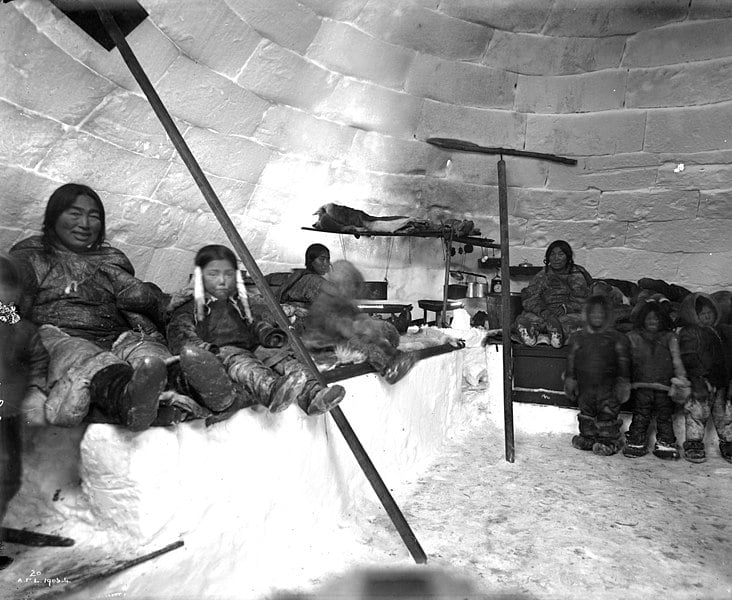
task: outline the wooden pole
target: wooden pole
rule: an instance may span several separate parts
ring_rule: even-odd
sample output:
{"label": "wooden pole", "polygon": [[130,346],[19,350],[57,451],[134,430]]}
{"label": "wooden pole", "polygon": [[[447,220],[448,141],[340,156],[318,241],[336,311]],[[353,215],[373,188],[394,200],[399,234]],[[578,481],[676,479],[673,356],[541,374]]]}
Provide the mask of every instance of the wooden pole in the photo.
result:
{"label": "wooden pole", "polygon": [[576,166],[578,160],[551,154],[492,147],[484,147],[468,141],[449,138],[428,138],[426,142],[442,148],[474,153],[493,154],[501,155],[498,165],[501,265],[501,277],[502,283],[501,300],[503,363],[505,442],[506,461],[514,462],[515,456],[512,393],[512,351],[510,335],[511,318],[510,303],[510,277],[508,215],[506,168],[503,154],[538,159]]}
{"label": "wooden pole", "polygon": [[440,318],[439,323],[435,323],[435,325],[443,328],[447,327],[447,309],[448,301],[449,279],[450,272],[451,256],[454,231],[451,229],[448,238],[444,241],[444,245],[446,253],[442,303],[442,310],[440,314]]}
{"label": "wooden pole", "polygon": [[183,540],[179,540],[157,550],[136,558],[120,561],[98,568],[79,569],[74,575],[67,575],[62,573],[46,579],[53,581],[66,579],[68,583],[59,584],[55,587],[41,593],[36,596],[29,595],[23,597],[35,600],[50,600],[54,598],[66,597],[81,588],[146,562],[183,546]]}
{"label": "wooden pole", "polygon": [[[265,303],[272,313],[280,327],[287,333],[296,355],[323,386],[328,385],[299,337],[290,326],[289,321],[270,289],[261,271],[182,136],[111,14],[98,2],[95,6],[101,20],[117,47],[123,59],[143,91],[168,135],[237,253],[263,296]],[[340,407],[335,407],[328,412],[334,420],[413,558],[418,563],[425,563],[427,558],[416,537],[347,420]]]}
{"label": "wooden pole", "polygon": [[497,164],[498,174],[501,259],[501,280],[502,286],[501,295],[502,335],[504,409],[505,444],[505,455],[507,461],[513,463],[515,459],[514,426],[513,419],[512,388],[512,350],[510,333],[511,327],[509,241],[506,166],[502,156]]}

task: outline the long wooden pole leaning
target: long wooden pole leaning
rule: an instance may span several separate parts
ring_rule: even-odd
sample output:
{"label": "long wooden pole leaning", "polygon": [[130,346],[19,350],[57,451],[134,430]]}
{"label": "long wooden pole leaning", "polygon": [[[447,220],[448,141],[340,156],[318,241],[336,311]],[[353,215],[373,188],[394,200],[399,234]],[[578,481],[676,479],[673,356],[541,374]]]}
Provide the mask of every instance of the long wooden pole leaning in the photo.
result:
{"label": "long wooden pole leaning", "polygon": [[505,456],[507,461],[513,463],[515,459],[514,424],[513,417],[512,388],[512,350],[510,333],[511,325],[509,239],[506,164],[502,156],[497,164],[498,174],[501,259],[501,279],[502,283],[501,294],[502,338],[503,373],[504,412],[505,444]]}
{"label": "long wooden pole leaning", "polygon": [[[186,143],[129,45],[112,15],[98,2],[95,7],[104,26],[120,52],[123,59],[143,91],[164,128],[241,260],[263,296],[264,300],[280,327],[288,333],[288,337],[297,356],[324,387],[328,384],[317,368],[298,335],[293,331],[288,320],[270,289],[261,271]],[[413,558],[418,563],[426,563],[427,557],[402,513],[343,413],[340,407],[335,407],[329,413],[334,420]]]}

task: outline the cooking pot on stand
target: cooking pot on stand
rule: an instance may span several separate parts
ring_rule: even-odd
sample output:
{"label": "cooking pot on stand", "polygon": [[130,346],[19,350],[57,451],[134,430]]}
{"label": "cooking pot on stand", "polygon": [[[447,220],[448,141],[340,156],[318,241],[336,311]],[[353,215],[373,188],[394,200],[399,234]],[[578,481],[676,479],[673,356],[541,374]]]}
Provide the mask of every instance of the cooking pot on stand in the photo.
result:
{"label": "cooking pot on stand", "polygon": [[474,281],[467,284],[468,287],[467,292],[467,298],[481,298],[486,297],[489,291],[488,287],[487,278],[486,276],[480,274],[476,274],[472,277],[481,277],[485,278],[485,282]]}

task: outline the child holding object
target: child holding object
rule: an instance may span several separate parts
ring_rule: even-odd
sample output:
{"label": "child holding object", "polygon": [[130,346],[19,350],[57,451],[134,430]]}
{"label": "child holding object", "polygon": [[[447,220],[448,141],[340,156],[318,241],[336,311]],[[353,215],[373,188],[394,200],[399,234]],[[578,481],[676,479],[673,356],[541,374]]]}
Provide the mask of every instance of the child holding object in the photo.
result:
{"label": "child holding object", "polygon": [[678,339],[672,328],[671,318],[661,302],[647,301],[639,307],[634,316],[634,328],[627,335],[630,343],[632,368],[632,387],[635,401],[632,420],[626,435],[626,445],[622,453],[627,457],[641,457],[647,453],[647,433],[652,417],[656,418],[656,440],[653,454],[659,458],[675,460],[680,457],[673,428],[673,416],[678,402],[683,405],[690,392],[690,385],[681,358]]}
{"label": "child holding object", "polygon": [[255,319],[250,309],[245,288],[235,255],[229,248],[219,245],[209,245],[199,249],[194,262],[194,298],[175,310],[167,329],[168,343],[171,351],[179,356],[184,390],[213,412],[227,417],[238,408],[254,404],[264,405],[272,412],[279,412],[295,402],[309,415],[322,414],[336,406],[344,397],[345,389],[338,385],[323,387],[307,369],[296,360],[285,361],[285,373],[279,373],[266,366],[254,353],[258,346],[269,341],[268,345],[284,345],[285,335],[273,335],[273,329],[266,321]]}
{"label": "child holding object", "polygon": [[691,384],[691,398],[685,403],[686,439],[683,445],[685,459],[691,462],[704,462],[706,458],[703,440],[707,421],[711,415],[719,437],[719,445],[721,457],[732,463],[732,387],[728,387],[730,379],[722,339],[715,328],[719,322],[721,313],[717,304],[711,296],[703,293],[692,293],[683,299],[679,312],[679,318],[684,324],[679,332],[679,338],[681,357]]}
{"label": "child holding object", "polygon": [[572,437],[572,446],[581,450],[590,450],[599,455],[612,455],[619,451],[621,446],[619,413],[621,404],[628,400],[630,393],[630,361],[629,344],[626,336],[612,328],[612,313],[609,299],[605,296],[597,295],[589,298],[584,306],[585,328],[575,332],[570,336],[565,377],[565,392],[568,397],[578,402],[579,435]]}
{"label": "child holding object", "polygon": [[[0,254],[0,525],[3,520],[9,503],[21,486],[22,462],[22,429],[25,411],[37,409],[42,411],[46,396],[46,375],[49,359],[36,328],[30,321],[20,316],[17,307],[20,302],[22,285],[18,269],[9,257]],[[9,557],[0,555],[0,569],[4,568],[13,560]]]}

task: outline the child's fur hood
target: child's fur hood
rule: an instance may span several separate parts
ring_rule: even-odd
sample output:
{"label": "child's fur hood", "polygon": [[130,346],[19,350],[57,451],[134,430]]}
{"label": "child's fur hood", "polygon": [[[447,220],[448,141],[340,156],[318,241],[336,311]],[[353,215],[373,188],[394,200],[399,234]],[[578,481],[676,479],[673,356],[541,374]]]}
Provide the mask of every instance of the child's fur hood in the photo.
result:
{"label": "child's fur hood", "polygon": [[[588,331],[597,332],[604,331],[611,328],[614,324],[614,314],[612,301],[608,296],[600,294],[596,294],[587,299],[583,307],[583,314],[585,325],[585,329]],[[596,306],[603,306],[605,313],[605,319],[603,325],[597,329],[591,329],[589,323],[589,316],[591,309]]]}
{"label": "child's fur hood", "polygon": [[702,326],[697,313],[704,304],[709,305],[715,312],[715,320],[712,326],[715,327],[719,324],[721,313],[720,309],[714,298],[708,294],[701,292],[697,292],[687,295],[682,302],[679,312],[679,318],[684,325],[689,325]]}
{"label": "child's fur hood", "polygon": [[632,314],[633,324],[634,329],[639,330],[643,330],[646,317],[649,313],[654,312],[658,315],[660,322],[660,331],[670,330],[672,327],[672,320],[668,308],[671,302],[664,298],[664,301],[648,300],[639,304]]}

